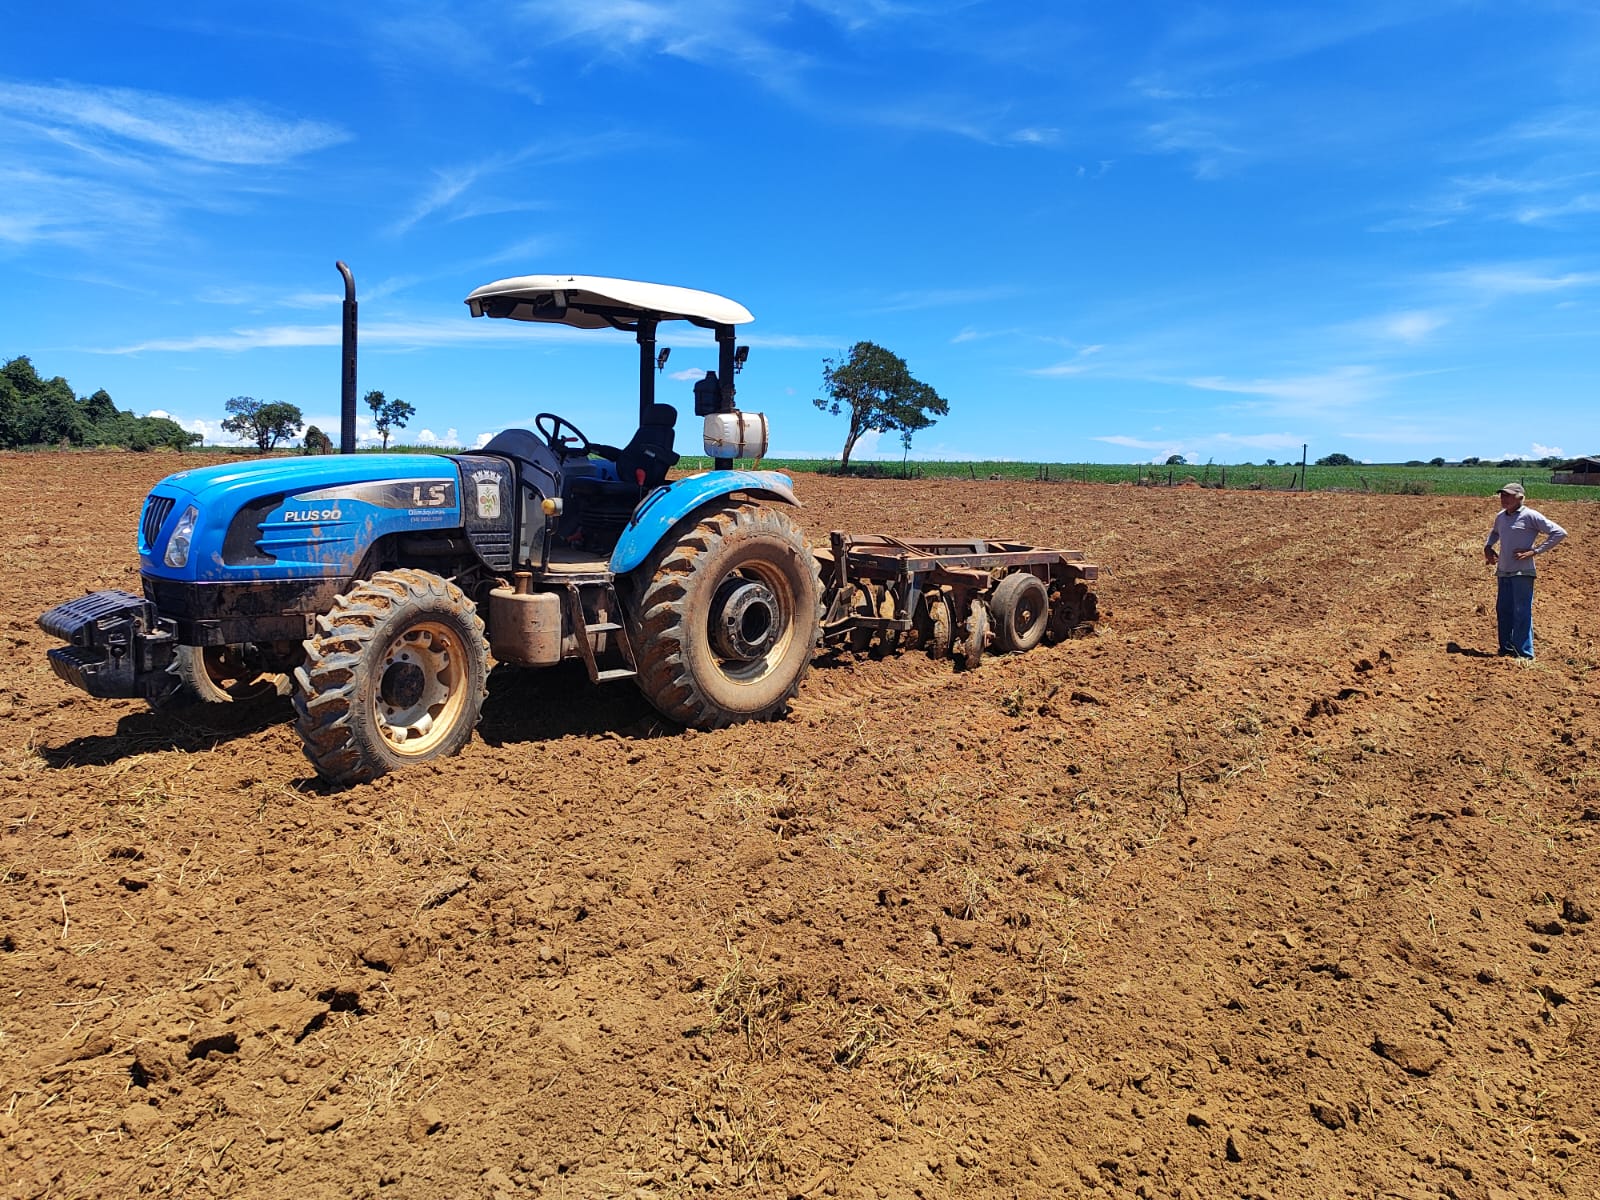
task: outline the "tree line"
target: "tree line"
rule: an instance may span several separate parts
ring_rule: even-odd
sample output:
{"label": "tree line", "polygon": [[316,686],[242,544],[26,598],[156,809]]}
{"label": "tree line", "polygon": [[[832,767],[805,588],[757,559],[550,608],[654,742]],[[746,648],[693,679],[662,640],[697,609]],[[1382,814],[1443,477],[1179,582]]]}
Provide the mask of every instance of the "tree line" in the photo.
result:
{"label": "tree line", "polygon": [[201,435],[183,429],[177,422],[165,417],[143,417],[119,408],[103,387],[86,397],[77,397],[64,377],[42,378],[27,356],[16,357],[0,365],[0,448],[8,449],[27,446],[114,446],[136,451],[166,448],[180,450],[200,442]]}
{"label": "tree line", "polygon": [[[265,402],[249,396],[236,396],[228,400],[224,406],[228,416],[220,423],[223,430],[254,442],[264,454],[299,434],[305,423],[300,407],[286,402]],[[404,428],[416,411],[412,405],[398,398],[388,398],[381,390],[371,390],[362,399],[373,415],[374,425],[382,440],[382,449],[387,450],[392,433],[397,429]],[[333,448],[331,437],[314,424],[305,429],[302,451],[308,454],[330,453]]]}
{"label": "tree line", "polygon": [[[0,364],[0,450],[27,447],[118,447],[140,452],[155,449],[181,450],[202,442],[202,434],[186,430],[171,418],[139,415],[119,408],[105,388],[80,398],[64,377],[42,378],[28,356],[19,356]],[[264,453],[298,434],[306,426],[300,409],[291,403],[261,401],[243,396],[227,400],[222,429],[255,443]],[[363,397],[386,450],[393,432],[406,426],[415,411],[411,404],[375,390]],[[332,439],[314,425],[305,431],[304,450],[309,453],[326,453],[333,448]]]}

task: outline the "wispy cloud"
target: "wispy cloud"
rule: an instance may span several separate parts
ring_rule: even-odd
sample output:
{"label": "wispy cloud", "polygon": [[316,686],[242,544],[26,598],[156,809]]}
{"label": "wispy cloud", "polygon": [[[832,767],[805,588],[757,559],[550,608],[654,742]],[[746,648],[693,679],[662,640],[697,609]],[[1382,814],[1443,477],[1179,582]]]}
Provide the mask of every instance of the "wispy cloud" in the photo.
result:
{"label": "wispy cloud", "polygon": [[547,169],[623,153],[638,146],[638,137],[625,131],[613,130],[537,141],[512,152],[495,154],[471,163],[433,170],[433,179],[402,215],[388,226],[389,234],[401,236],[435,215],[451,221],[544,208],[543,201],[503,197],[490,190],[496,179],[535,167]]}
{"label": "wispy cloud", "polygon": [[[1173,447],[1175,444],[1172,440],[1156,441],[1125,435],[1103,435],[1093,437],[1092,440],[1132,449],[1138,449],[1151,451]],[[1169,449],[1168,453],[1177,451]]]}
{"label": "wispy cloud", "polygon": [[265,165],[282,163],[345,141],[349,135],[337,127],[321,122],[278,117],[243,103],[211,104],[130,89],[71,84],[47,86],[0,82],[0,113],[44,132],[63,128],[115,144],[156,149],[181,158],[226,165]]}
{"label": "wispy cloud", "polygon": [[746,71],[765,73],[772,83],[808,65],[805,56],[784,51],[773,30],[787,15],[781,6],[751,6],[736,0],[589,0],[581,5],[562,0],[525,0],[518,13],[522,23],[550,40],[582,42],[604,57],[624,57],[642,52],[662,54],[701,64],[732,64]]}
{"label": "wispy cloud", "polygon": [[985,286],[905,290],[890,295],[865,311],[883,313],[910,312],[962,305],[985,305],[1012,298],[1019,294],[1020,289],[1007,285],[990,285]]}
{"label": "wispy cloud", "polygon": [[1407,345],[1419,345],[1429,340],[1433,334],[1446,327],[1452,318],[1445,313],[1433,310],[1415,309],[1389,313],[1357,322],[1348,327],[1353,333],[1381,342],[1401,343]]}
{"label": "wispy cloud", "polygon": [[[961,81],[994,49],[992,39],[959,37],[946,27],[951,17],[971,7],[967,0],[928,0],[922,3],[843,3],[838,0],[793,0],[778,4],[752,0],[595,0],[579,5],[563,0],[526,0],[518,11],[522,29],[545,43],[584,47],[599,60],[632,60],[649,55],[672,57],[704,67],[742,73],[795,107],[836,122],[942,134],[995,146],[1048,148],[1063,142],[1063,132],[1054,125],[1020,115],[1014,96],[997,95],[991,69],[977,73],[982,82],[964,86]],[[893,37],[895,54],[914,48],[943,65],[899,86],[882,68],[878,45]],[[820,24],[829,28],[821,37],[809,29],[811,49],[801,50],[795,26]],[[940,79],[939,91],[926,86],[929,78]]]}
{"label": "wispy cloud", "polygon": [[1547,263],[1519,263],[1514,262],[1476,266],[1442,273],[1434,277],[1437,283],[1467,300],[1485,302],[1512,296],[1542,295],[1572,291],[1600,286],[1600,272],[1566,270]]}
{"label": "wispy cloud", "polygon": [[0,81],[0,178],[0,242],[23,248],[38,244],[62,244],[88,249],[115,237],[124,251],[171,225],[179,211],[229,208],[263,188],[269,172],[348,139],[344,130],[326,123],[276,115],[241,102],[215,103],[180,99],[152,92],[65,83],[42,85]]}
{"label": "wispy cloud", "polygon": [[[417,349],[467,343],[528,341],[585,345],[626,340],[626,334],[579,330],[562,325],[491,319],[463,319],[363,321],[360,332],[362,346],[381,346],[391,349]],[[134,355],[146,353],[244,352],[254,350],[335,346],[341,343],[342,327],[339,323],[271,325],[148,340],[114,347],[81,347],[84,353],[111,355]],[[819,336],[771,334],[740,339],[755,348],[824,350],[836,347],[837,339]],[[662,339],[680,346],[714,345],[710,332],[675,324],[670,331],[663,329]]]}
{"label": "wispy cloud", "polygon": [[1157,152],[1181,155],[1190,159],[1194,177],[1203,180],[1219,179],[1246,157],[1245,151],[1231,140],[1223,124],[1218,119],[1186,114],[1153,123],[1146,128],[1146,138]]}
{"label": "wispy cloud", "polygon": [[1284,377],[1235,380],[1215,376],[1187,379],[1186,384],[1196,389],[1262,398],[1271,410],[1301,414],[1322,410],[1347,408],[1369,402],[1381,395],[1388,379],[1367,366],[1351,365],[1316,374]]}
{"label": "wispy cloud", "polygon": [[1027,370],[1023,373],[1033,376],[1047,378],[1063,377],[1081,374],[1091,369],[1092,363],[1088,361],[1104,349],[1103,345],[1096,344],[1082,347],[1072,359],[1045,367]]}
{"label": "wispy cloud", "polygon": [[434,171],[435,180],[432,186],[417,200],[409,211],[390,226],[390,234],[403,234],[427,217],[446,207],[478,180],[483,167],[472,167],[450,171]]}
{"label": "wispy cloud", "polygon": [[[464,343],[534,338],[545,341],[586,342],[594,340],[595,334],[559,326],[536,325],[524,322],[459,320],[454,322],[442,321],[380,322],[364,323],[359,331],[362,344],[406,348],[418,348]],[[84,352],[114,355],[130,355],[151,352],[185,353],[213,351],[238,352],[262,349],[279,349],[334,346],[341,343],[342,327],[338,322],[321,325],[280,325],[148,340],[123,346],[100,348],[86,347]]]}

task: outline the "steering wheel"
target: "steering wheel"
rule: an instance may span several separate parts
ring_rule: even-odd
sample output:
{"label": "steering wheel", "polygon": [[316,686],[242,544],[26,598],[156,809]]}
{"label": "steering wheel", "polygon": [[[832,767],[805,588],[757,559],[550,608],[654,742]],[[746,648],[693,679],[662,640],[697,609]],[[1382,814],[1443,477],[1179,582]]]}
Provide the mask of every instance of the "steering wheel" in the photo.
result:
{"label": "steering wheel", "polygon": [[535,415],[535,428],[544,439],[549,447],[563,459],[571,457],[587,457],[593,447],[587,436],[570,421],[556,414],[545,412]]}

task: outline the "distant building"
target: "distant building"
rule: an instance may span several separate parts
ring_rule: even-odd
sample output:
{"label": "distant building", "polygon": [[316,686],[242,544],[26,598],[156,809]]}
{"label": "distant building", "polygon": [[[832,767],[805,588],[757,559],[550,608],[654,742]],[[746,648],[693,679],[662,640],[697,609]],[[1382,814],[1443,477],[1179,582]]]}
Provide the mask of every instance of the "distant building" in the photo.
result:
{"label": "distant building", "polygon": [[1579,457],[1565,463],[1558,469],[1552,472],[1551,484],[1572,484],[1592,486],[1600,486],[1600,457]]}

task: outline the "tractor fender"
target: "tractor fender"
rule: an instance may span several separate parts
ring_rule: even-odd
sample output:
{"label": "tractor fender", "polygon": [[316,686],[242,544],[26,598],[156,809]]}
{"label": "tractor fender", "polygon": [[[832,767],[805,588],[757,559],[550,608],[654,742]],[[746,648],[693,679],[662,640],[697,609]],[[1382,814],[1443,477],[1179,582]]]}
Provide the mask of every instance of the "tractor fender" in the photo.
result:
{"label": "tractor fender", "polygon": [[802,506],[793,490],[792,479],[779,471],[727,470],[701,473],[677,481],[650,494],[635,511],[615,547],[610,560],[610,569],[617,575],[623,575],[641,565],[658,544],[684,517],[719,497],[735,493],[764,497],[797,507]]}

